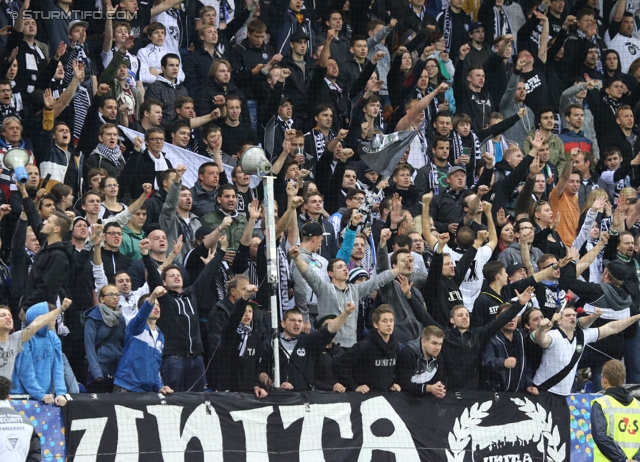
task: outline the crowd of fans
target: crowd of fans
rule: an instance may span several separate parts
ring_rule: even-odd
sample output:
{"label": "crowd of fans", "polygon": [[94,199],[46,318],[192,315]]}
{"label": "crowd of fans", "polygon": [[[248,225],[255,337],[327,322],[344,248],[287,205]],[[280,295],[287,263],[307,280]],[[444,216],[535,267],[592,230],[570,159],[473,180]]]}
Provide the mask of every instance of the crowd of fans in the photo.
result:
{"label": "crowd of fans", "polygon": [[[90,2],[29,0],[5,2],[0,14],[0,158],[15,147],[28,151],[27,182],[21,184],[5,164],[0,175],[1,258],[0,263],[0,375],[13,379],[12,392],[63,405],[68,391],[114,392],[234,390],[267,396],[274,377],[274,354],[279,354],[282,390],[398,391],[442,397],[451,391],[479,390],[570,393],[577,369],[589,369],[597,386],[600,367],[610,358],[624,358],[629,382],[640,382],[640,337],[637,326],[640,298],[640,140],[635,122],[640,104],[640,36],[634,2],[542,1],[343,0],[305,3],[301,0],[189,0]],[[275,176],[278,287],[268,284],[263,186],[239,166],[244,150],[259,143],[265,149]],[[410,130],[415,137],[389,177],[362,161],[376,136]],[[270,332],[279,326],[279,351],[274,353]],[[276,311],[280,326],[271,325],[271,311]]]}

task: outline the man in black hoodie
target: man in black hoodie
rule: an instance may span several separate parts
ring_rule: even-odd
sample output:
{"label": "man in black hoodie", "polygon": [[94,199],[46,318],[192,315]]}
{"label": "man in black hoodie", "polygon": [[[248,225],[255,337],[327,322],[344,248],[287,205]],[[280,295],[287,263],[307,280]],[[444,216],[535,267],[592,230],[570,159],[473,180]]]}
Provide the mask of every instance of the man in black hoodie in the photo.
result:
{"label": "man in black hoodie", "polygon": [[440,356],[445,334],[441,329],[435,326],[428,326],[423,329],[421,337],[408,342],[399,354],[396,374],[400,385],[404,391],[419,396],[431,394],[437,398],[443,398],[446,394],[446,389],[442,382],[443,378],[442,367],[442,357]]}
{"label": "man in black hoodie", "polygon": [[480,362],[480,354],[484,345],[488,343],[491,337],[514,318],[531,299],[534,290],[531,285],[521,293],[516,292],[518,301],[514,303],[505,311],[487,325],[476,328],[470,328],[470,316],[466,306],[459,304],[451,310],[449,321],[454,328],[445,327],[437,323],[426,310],[414,310],[414,315],[422,322],[425,327],[434,325],[443,329],[445,333],[443,356],[445,383],[447,389],[455,391],[472,391],[478,389]]}
{"label": "man in black hoodie", "polygon": [[393,335],[394,325],[394,316],[393,308],[384,304],[374,310],[372,317],[374,329],[369,330],[367,338],[356,344],[337,360],[336,367],[339,381],[349,390],[364,394],[370,391],[401,391],[401,387],[396,382],[396,363],[399,351],[399,347]]}
{"label": "man in black hoodie", "polygon": [[[640,407],[640,403],[622,386],[625,382],[625,367],[620,361],[610,360],[604,364],[602,371],[602,387],[604,391],[604,395],[593,400],[591,411],[591,424],[592,432],[596,445],[594,453],[594,460],[637,460],[639,452],[636,444],[629,445],[628,443],[637,441],[631,426],[628,431],[620,431],[626,423],[626,417],[632,422],[637,422],[637,414]],[[614,423],[616,428],[612,428],[610,422]],[[625,443],[624,448],[620,447]]]}
{"label": "man in black hoodie", "polygon": [[23,309],[27,308],[37,303],[45,301],[54,305],[74,257],[74,251],[73,244],[69,241],[62,241],[71,228],[71,220],[63,212],[56,212],[44,222],[40,234],[46,238],[40,250],[35,257],[25,288],[25,295],[21,305]]}
{"label": "man in black hoodie", "polygon": [[[356,307],[354,303],[347,302],[344,311],[319,329],[309,334],[302,335],[303,323],[302,313],[296,308],[285,311],[281,325],[283,331],[280,335],[279,343],[281,390],[303,391],[315,388],[313,384],[315,363],[320,354],[324,352],[327,344],[331,342],[334,335],[343,327],[350,315],[354,313]],[[266,389],[271,388],[274,364],[273,359],[274,354],[271,340],[267,339],[263,345],[262,354],[258,367],[260,385]]]}

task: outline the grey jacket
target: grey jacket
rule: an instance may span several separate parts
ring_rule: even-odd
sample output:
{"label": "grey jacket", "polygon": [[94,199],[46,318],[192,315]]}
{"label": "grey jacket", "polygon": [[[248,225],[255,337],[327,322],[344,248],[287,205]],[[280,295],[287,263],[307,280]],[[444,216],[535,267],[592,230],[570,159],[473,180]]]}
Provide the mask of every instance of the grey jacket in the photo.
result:
{"label": "grey jacket", "polygon": [[[309,322],[309,313],[316,315],[318,314],[318,297],[304,279],[294,262],[291,262],[290,271],[291,276],[294,283],[294,295],[295,305],[302,313],[304,322]],[[311,256],[316,264],[309,267],[313,267],[320,278],[329,281],[327,270],[328,262],[324,257],[316,253],[312,253],[300,246],[300,258],[308,264]]]}
{"label": "grey jacket", "polygon": [[[413,313],[413,307],[418,310],[422,309],[426,310],[421,291],[414,286],[411,290],[411,298],[407,299],[397,283],[393,280],[383,286],[378,290],[383,304],[389,304],[394,310],[394,334],[396,341],[403,344],[420,337],[423,325],[418,321]],[[376,270],[379,274],[389,269],[389,261],[388,252],[386,246],[378,249],[378,253]],[[424,280],[424,275],[419,275]]]}
{"label": "grey jacket", "polygon": [[[186,222],[180,217],[176,211],[182,182],[173,182],[170,188],[161,212],[159,219],[160,228],[164,231],[167,237],[167,241],[170,243],[177,240],[182,233],[182,225],[186,226]],[[185,237],[182,249],[180,255],[176,256],[175,261],[181,264],[186,254],[195,246],[185,235]],[[194,237],[196,230],[202,226],[196,214],[190,213],[190,220],[189,225]]]}
{"label": "grey jacket", "polygon": [[[391,271],[386,271],[376,276],[365,282],[358,284],[347,284],[344,291],[340,290],[331,283],[321,279],[311,267],[307,267],[301,274],[318,297],[318,315],[320,318],[331,314],[339,315],[344,309],[347,302],[353,302],[357,307],[360,299],[388,283],[393,281],[394,277]],[[357,341],[357,316],[353,315],[348,318],[346,323],[336,335],[335,342],[344,347],[351,348]]]}
{"label": "grey jacket", "polygon": [[[505,138],[518,144],[522,150],[523,144],[529,130],[535,127],[535,116],[531,108],[525,105],[528,113],[514,125],[502,134]],[[504,117],[506,119],[516,114],[523,105],[523,103],[519,103],[514,100],[514,97],[520,77],[520,75],[512,74],[507,86],[507,88],[500,102],[500,110]]]}
{"label": "grey jacket", "polygon": [[[512,242],[503,252],[499,253],[497,260],[501,262],[507,267],[513,263],[522,264],[521,251],[520,244],[516,242]],[[538,270],[537,261],[539,257],[543,255],[542,251],[536,247],[530,246],[530,260],[535,272],[539,271]]]}

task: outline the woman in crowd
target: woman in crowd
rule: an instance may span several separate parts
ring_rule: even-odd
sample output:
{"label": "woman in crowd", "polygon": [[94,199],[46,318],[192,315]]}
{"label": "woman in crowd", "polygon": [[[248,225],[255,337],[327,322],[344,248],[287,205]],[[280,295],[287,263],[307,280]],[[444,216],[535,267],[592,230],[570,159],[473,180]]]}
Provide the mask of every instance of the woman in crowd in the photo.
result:
{"label": "woman in crowd", "polygon": [[114,376],[122,353],[126,327],[119,304],[119,295],[118,288],[114,285],[106,285],[99,291],[99,304],[84,313],[85,323],[85,329],[84,334],[88,368],[86,387],[89,392],[97,393],[104,392],[112,392]]}
{"label": "woman in crowd", "polygon": [[127,209],[125,204],[118,202],[119,187],[118,180],[112,177],[105,177],[100,184],[100,191],[103,195],[104,201],[102,202],[101,217],[106,218],[110,216],[115,215]]}
{"label": "woman in crowd", "polygon": [[560,215],[557,215],[555,219],[551,207],[547,201],[539,201],[534,204],[532,212],[529,217],[534,223],[534,238],[533,245],[541,249],[544,254],[550,253],[554,255],[558,260],[562,258],[566,255],[566,249],[559,235],[555,230],[559,222]]}

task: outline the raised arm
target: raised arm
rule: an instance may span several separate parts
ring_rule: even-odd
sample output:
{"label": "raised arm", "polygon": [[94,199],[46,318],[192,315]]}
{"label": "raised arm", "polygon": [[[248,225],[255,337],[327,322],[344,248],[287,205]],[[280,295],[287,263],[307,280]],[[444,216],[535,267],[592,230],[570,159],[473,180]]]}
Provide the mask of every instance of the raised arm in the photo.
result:
{"label": "raised arm", "polygon": [[554,189],[559,198],[561,197],[565,189],[570,176],[573,169],[573,159],[577,153],[578,148],[574,148],[571,152],[571,159],[565,163],[560,176],[557,184]]}
{"label": "raised arm", "polygon": [[497,232],[493,218],[492,211],[492,203],[485,201],[483,201],[483,205],[485,216],[487,221],[488,233],[489,233],[487,245],[494,251],[498,244],[498,237]]}
{"label": "raised arm", "polygon": [[438,239],[434,237],[431,233],[431,229],[430,222],[431,218],[429,212],[430,205],[433,198],[433,192],[422,195],[422,212],[421,219],[422,235],[425,240],[427,244],[432,249],[434,249]]}
{"label": "raised arm", "polygon": [[552,342],[552,338],[548,334],[549,330],[553,327],[552,321],[544,317],[540,322],[538,329],[534,331],[534,341],[544,349],[548,348],[548,347]]}
{"label": "raised arm", "polygon": [[624,319],[613,321],[606,324],[602,326],[598,327],[599,332],[599,336],[598,341],[612,335],[616,334],[624,330],[628,327],[640,320],[640,314]]}
{"label": "raised arm", "polygon": [[37,317],[36,319],[21,331],[21,341],[23,344],[30,340],[40,328],[48,325],[57,318],[57,316],[67,310],[72,303],[70,299],[65,298],[60,307],[50,311],[50,312]]}
{"label": "raised arm", "polygon": [[347,302],[344,311],[341,312],[340,315],[333,319],[327,323],[327,327],[330,333],[334,334],[338,332],[345,324],[350,315],[354,313],[356,307],[355,303],[351,302]]}
{"label": "raised arm", "polygon": [[396,131],[408,130],[419,117],[420,113],[423,112],[438,94],[444,94],[449,89],[449,85],[445,83],[441,83],[436,89],[412,105],[410,109],[406,111],[406,115],[401,119],[396,126]]}

